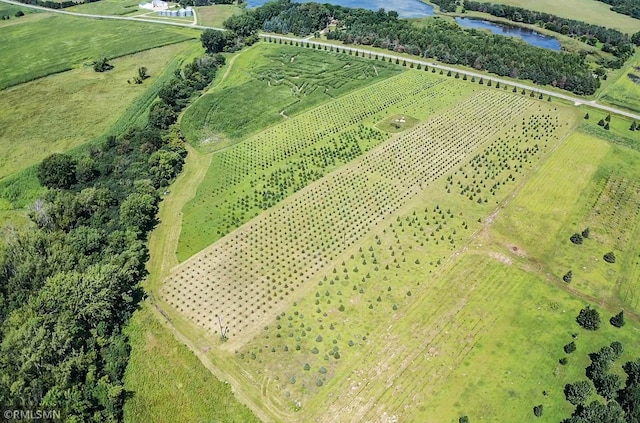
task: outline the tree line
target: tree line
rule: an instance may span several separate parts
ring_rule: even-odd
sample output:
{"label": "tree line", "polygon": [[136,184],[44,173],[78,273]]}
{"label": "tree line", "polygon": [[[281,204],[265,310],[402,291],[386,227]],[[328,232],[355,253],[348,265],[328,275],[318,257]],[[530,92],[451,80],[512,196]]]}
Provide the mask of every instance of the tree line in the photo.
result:
{"label": "tree line", "polygon": [[465,10],[477,11],[508,19],[515,22],[537,25],[551,31],[577,38],[586,43],[593,46],[598,42],[602,43],[601,49],[614,55],[618,60],[604,61],[600,63],[611,68],[620,68],[626,59],[633,55],[634,49],[631,37],[617,30],[570,19],[563,18],[547,13],[534,11],[518,7],[498,4],[484,3],[466,0],[464,4]]}
{"label": "tree line", "polygon": [[81,4],[94,2],[101,1],[99,0],[91,0],[77,1],[65,0],[61,1],[43,0],[15,0],[24,4],[33,5],[53,9],[62,9],[70,7]]}
{"label": "tree line", "polygon": [[128,340],[122,329],[144,295],[139,283],[146,275],[145,264],[148,258],[147,235],[155,225],[161,191],[181,171],[186,151],[176,128],[171,125],[193,94],[207,86],[225,59],[206,55],[196,59],[182,70],[178,70],[173,79],[160,90],[158,99],[151,109],[147,124],[107,138],[79,154],[55,154],[46,158],[36,169],[41,184],[49,188],[44,196],[33,204],[28,213],[35,227],[22,232],[14,231],[0,244],[0,403],[7,409],[47,409],[59,411],[64,419],[70,421],[121,421],[124,401],[130,393],[125,392],[123,378],[130,352]]}
{"label": "tree line", "polygon": [[298,36],[305,36],[328,27],[331,22],[337,23],[336,29],[327,33],[328,39],[341,41],[346,44],[370,45],[400,53],[408,53],[425,58],[433,58],[448,64],[462,65],[504,76],[529,80],[538,84],[555,86],[580,95],[594,94],[600,83],[592,73],[583,56],[574,53],[556,52],[535,47],[509,37],[485,33],[481,31],[463,29],[456,24],[437,19],[430,20],[424,27],[418,27],[407,21],[399,19],[397,12],[380,10],[376,12],[362,9],[351,9],[335,5],[308,3],[303,4],[293,3],[288,0],[278,0],[231,18],[225,22],[225,27],[237,32],[254,33],[260,29],[269,32],[292,33]]}

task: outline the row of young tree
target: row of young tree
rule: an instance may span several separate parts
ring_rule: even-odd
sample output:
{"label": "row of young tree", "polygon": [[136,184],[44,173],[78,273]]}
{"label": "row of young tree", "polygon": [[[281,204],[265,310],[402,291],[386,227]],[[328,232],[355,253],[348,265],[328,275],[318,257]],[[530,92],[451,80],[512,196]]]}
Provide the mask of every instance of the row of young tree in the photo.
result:
{"label": "row of young tree", "polygon": [[563,18],[550,14],[507,5],[475,2],[475,1],[466,0],[464,4],[465,10],[476,11],[490,14],[494,16],[508,19],[515,22],[538,25],[552,31],[580,39],[588,44],[595,46],[597,42],[602,43],[602,50],[613,54],[619,60],[610,60],[602,63],[608,67],[620,68],[626,59],[633,55],[634,49],[633,42],[637,39],[617,30],[570,19]]}
{"label": "row of young tree", "polygon": [[611,10],[615,12],[631,16],[637,19],[640,19],[640,0],[598,0],[611,6]]}
{"label": "row of young tree", "polygon": [[139,283],[146,275],[145,264],[148,257],[146,237],[156,222],[160,191],[181,171],[186,150],[171,124],[193,94],[211,81],[223,59],[206,56],[195,60],[175,75],[174,79],[162,88],[144,127],[132,128],[117,136],[110,136],[103,142],[92,145],[83,154],[55,154],[45,159],[37,168],[37,177],[49,190],[29,211],[35,227],[23,232],[13,231],[0,246],[0,403],[7,409],[45,409],[57,411],[66,421],[121,421],[124,401],[128,394],[124,389],[123,376],[129,358],[130,348],[122,329],[143,296]]}
{"label": "row of young tree", "polygon": [[326,28],[330,22],[337,22],[337,29],[327,33],[328,38],[350,44],[370,45],[398,52],[437,59],[445,63],[462,65],[504,76],[530,80],[541,85],[552,85],[582,95],[593,94],[599,86],[599,80],[593,76],[585,60],[581,55],[538,48],[510,38],[474,30],[464,30],[456,24],[439,19],[432,20],[424,27],[418,27],[405,20],[398,19],[398,15],[395,11],[386,12],[382,9],[376,12],[362,9],[352,9],[326,4],[303,4],[293,3],[288,0],[279,0],[231,18],[225,22],[224,26],[237,32],[254,33],[260,29],[268,32],[287,33],[304,36]]}

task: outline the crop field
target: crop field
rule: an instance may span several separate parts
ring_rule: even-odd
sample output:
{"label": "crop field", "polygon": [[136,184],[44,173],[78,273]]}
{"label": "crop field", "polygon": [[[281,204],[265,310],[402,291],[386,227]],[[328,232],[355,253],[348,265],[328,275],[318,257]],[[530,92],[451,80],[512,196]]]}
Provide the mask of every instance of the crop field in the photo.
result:
{"label": "crop field", "polygon": [[527,0],[495,0],[491,3],[501,4],[505,4],[548,13],[567,18],[579,20],[598,25],[616,29],[628,34],[632,34],[638,31],[638,20],[631,17],[611,11],[609,5],[598,1],[590,0],[566,0],[561,2],[557,2],[553,0],[538,0],[534,2]]}
{"label": "crop field", "polygon": [[275,44],[259,43],[235,58],[228,78],[191,106],[182,117],[182,128],[188,141],[203,151],[214,151],[231,145],[251,134],[272,124],[280,122],[317,104],[331,100],[352,90],[384,79],[402,72],[401,66],[325,51],[320,62],[316,51]]}
{"label": "crop field", "polygon": [[346,95],[274,126],[213,157],[209,170],[195,197],[184,209],[183,225],[177,255],[181,261],[201,250],[251,218],[340,165],[362,154],[388,138],[387,134],[375,129],[375,123],[384,119],[389,111],[404,111],[423,119],[440,109],[453,104],[471,93],[476,86],[455,83],[445,77],[424,72],[410,71]]}
{"label": "crop field", "polygon": [[[562,394],[563,385],[584,372],[583,359],[566,368],[557,364],[563,344],[558,339],[570,338],[574,316],[582,304],[555,279],[531,265],[529,245],[502,233],[514,213],[523,213],[518,197],[536,194],[541,178],[559,178],[545,173],[563,166],[573,172],[565,176],[570,187],[587,171],[583,189],[611,147],[598,140],[586,159],[577,153],[589,137],[579,133],[566,138],[580,119],[573,111],[493,89],[481,89],[405,131],[258,216],[175,269],[162,290],[164,299],[208,334],[211,361],[216,362],[232,352],[236,362],[225,363],[226,370],[244,379],[243,386],[258,395],[278,420],[361,421],[453,421],[464,414],[493,421],[533,421],[531,406],[543,401],[557,420],[571,413]],[[219,344],[219,315],[230,339]],[[594,335],[583,341],[594,349],[605,339]],[[632,346],[638,343],[629,332],[616,338]],[[540,235],[555,243],[557,232],[544,228]],[[579,202],[581,185],[567,202],[567,207]],[[506,393],[513,406],[503,407]],[[547,332],[538,327],[541,323],[550,324]],[[481,381],[493,377],[496,383],[486,384]],[[550,252],[551,245],[535,242]],[[519,359],[534,363],[524,368]],[[460,120],[474,125],[453,125]],[[544,388],[553,394],[543,398]],[[614,339],[609,329],[604,337]],[[559,184],[558,193],[568,187]]]}
{"label": "crop field", "polygon": [[[138,53],[111,61],[115,68],[111,72],[95,73],[92,68],[86,67],[54,75],[4,90],[2,94],[0,116],[0,179],[37,163],[51,153],[69,150],[106,132],[121,117],[122,111],[127,109],[135,99],[143,95],[157,80],[172,59],[193,46],[189,43],[180,43]],[[146,66],[150,77],[143,85],[128,84],[127,80],[135,76],[139,66]],[[73,124],[69,125],[69,116],[73,116]]]}
{"label": "crop field", "polygon": [[[135,22],[96,20],[59,15],[51,15],[37,14],[44,16],[36,21],[26,20],[22,23],[5,27],[0,33],[0,43],[3,47],[0,52],[0,62],[7,63],[12,62],[12,66],[3,70],[0,76],[0,90],[15,85],[53,74],[89,65],[103,55],[109,58],[119,57],[161,46],[180,42],[198,37],[198,32],[190,29],[155,25]],[[47,53],[55,51],[55,55]],[[68,31],[71,26],[74,30]]]}

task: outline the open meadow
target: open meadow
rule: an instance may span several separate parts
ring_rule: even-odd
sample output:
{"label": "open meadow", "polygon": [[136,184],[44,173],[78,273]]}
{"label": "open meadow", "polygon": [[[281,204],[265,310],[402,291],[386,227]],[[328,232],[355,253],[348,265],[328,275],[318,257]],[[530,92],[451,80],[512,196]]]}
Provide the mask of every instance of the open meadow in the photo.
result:
{"label": "open meadow", "polygon": [[593,0],[565,0],[561,2],[550,0],[537,0],[534,2],[527,0],[494,0],[490,3],[510,5],[552,14],[562,17],[579,20],[593,24],[607,27],[617,29],[630,35],[638,31],[639,25],[638,20],[629,16],[617,13],[610,10],[610,6],[602,2]]}
{"label": "open meadow", "polygon": [[[197,47],[196,43],[186,42],[149,50],[113,60],[114,70],[98,74],[90,67],[84,67],[46,77],[3,90],[0,111],[0,179],[20,171],[29,166],[36,164],[52,153],[70,150],[107,132],[122,116],[122,112],[148,91],[152,91],[154,100],[157,87],[151,89],[168,68],[176,67],[170,63],[183,56],[185,52]],[[149,78],[142,84],[128,83],[142,66],[147,67]],[[143,113],[149,105],[148,101],[140,105],[139,113],[129,113],[127,119]]]}
{"label": "open meadow", "polygon": [[[199,32],[191,29],[132,22],[97,20],[61,15],[50,15],[38,13],[25,18],[21,23],[3,27],[0,33],[0,63],[12,63],[11,67],[5,68],[0,75],[0,90],[52,74],[83,67],[91,67],[93,62],[103,56],[110,58],[120,57],[142,51],[199,37]],[[49,54],[53,50],[57,54]],[[68,31],[71,26],[74,30]],[[51,34],[57,34],[54,38]]]}
{"label": "open meadow", "polygon": [[[568,416],[572,410],[561,392],[565,384],[579,378],[588,362],[586,353],[619,339],[628,351],[638,351],[637,323],[621,332],[608,327],[595,334],[580,333],[580,354],[567,365],[557,364],[572,333],[580,331],[574,317],[587,301],[600,305],[604,316],[635,300],[636,284],[626,283],[628,294],[597,297],[587,287],[602,282],[576,276],[572,285],[561,281],[566,256],[552,253],[566,246],[565,217],[584,211],[584,196],[593,174],[606,174],[605,164],[623,176],[601,185],[603,210],[633,192],[635,152],[575,130],[579,126],[599,130],[592,119],[586,121],[579,110],[496,87],[488,87],[424,71],[409,70],[282,121],[212,156],[209,172],[184,210],[178,253],[179,264],[156,290],[174,326],[218,371],[229,376],[244,401],[274,421],[455,421],[462,415],[489,421],[536,421],[531,407],[542,402],[552,422]],[[633,195],[612,219],[588,214],[594,233],[606,228],[638,223]],[[622,266],[605,283],[625,277],[634,281],[632,233],[618,246]],[[622,128],[630,122],[611,119],[611,136],[633,145],[638,137]],[[620,235],[610,231],[600,237],[601,248]],[[350,142],[354,153],[340,157]]]}
{"label": "open meadow", "polygon": [[[605,87],[599,97],[603,102],[608,103],[617,107],[621,107],[636,112],[640,112],[640,50],[629,60],[623,68],[617,71],[612,76],[614,82]],[[637,25],[640,27],[640,20]]]}

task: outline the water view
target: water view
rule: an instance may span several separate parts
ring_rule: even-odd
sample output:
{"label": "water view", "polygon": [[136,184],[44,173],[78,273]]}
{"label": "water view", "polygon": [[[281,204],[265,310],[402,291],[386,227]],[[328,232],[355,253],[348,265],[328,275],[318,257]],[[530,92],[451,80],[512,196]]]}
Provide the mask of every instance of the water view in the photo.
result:
{"label": "water view", "polygon": [[[495,34],[518,37],[529,44],[539,47],[556,51],[560,51],[560,44],[557,39],[526,28],[496,23],[479,19],[455,17],[455,21],[464,28],[487,29]],[[387,0],[314,0],[317,2],[334,4],[352,8],[361,8],[376,11],[382,8],[386,10],[393,10],[398,12],[400,18],[419,18],[433,16],[434,12],[433,7],[419,0],[394,0],[392,3]],[[261,6],[269,0],[247,0],[247,6],[251,8]],[[293,0],[299,2],[306,2],[306,0]]]}
{"label": "water view", "polygon": [[560,51],[560,43],[556,38],[544,35],[527,28],[496,23],[484,20],[469,18],[464,18],[456,17],[455,19],[458,24],[465,28],[486,29],[490,30],[492,33],[502,35],[513,36],[519,38],[532,45],[539,47],[556,51]]}
{"label": "water view", "polygon": [[[333,4],[353,8],[361,8],[376,11],[382,8],[386,10],[393,10],[398,12],[400,18],[420,18],[429,16],[433,16],[433,7],[418,0],[394,0],[392,3],[387,0],[316,0],[316,2]],[[261,6],[269,0],[247,0],[247,6],[251,8]],[[299,2],[306,2],[304,1],[295,0]]]}

